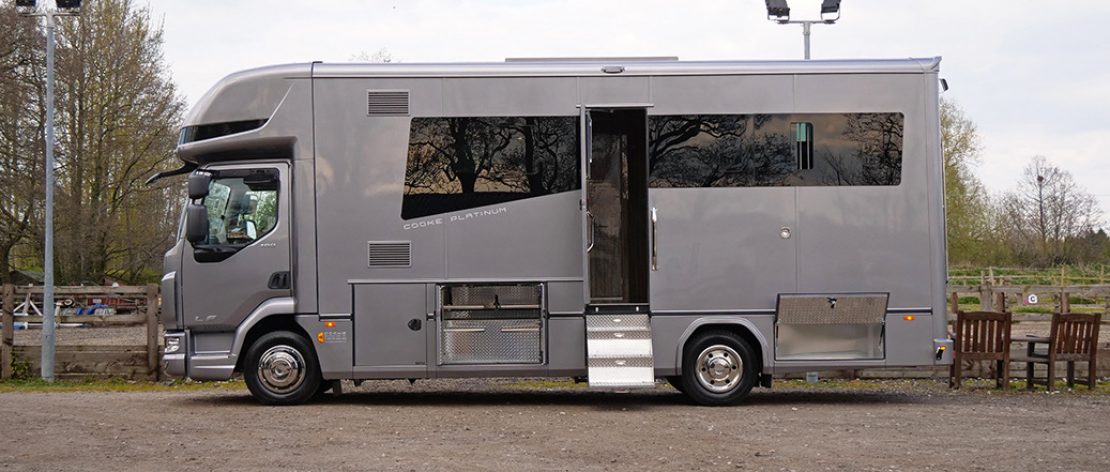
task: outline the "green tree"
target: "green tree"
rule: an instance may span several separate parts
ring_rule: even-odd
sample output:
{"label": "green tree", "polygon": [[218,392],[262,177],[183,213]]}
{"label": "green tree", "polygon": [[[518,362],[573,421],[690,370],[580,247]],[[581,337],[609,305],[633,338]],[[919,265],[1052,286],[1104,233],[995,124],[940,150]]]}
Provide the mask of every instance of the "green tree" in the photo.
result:
{"label": "green tree", "polygon": [[956,264],[972,264],[990,262],[999,256],[992,241],[992,224],[990,198],[983,185],[973,171],[979,160],[980,143],[976,125],[957,104],[950,100],[941,99],[940,114],[945,181],[945,194],[948,252],[950,262]]}

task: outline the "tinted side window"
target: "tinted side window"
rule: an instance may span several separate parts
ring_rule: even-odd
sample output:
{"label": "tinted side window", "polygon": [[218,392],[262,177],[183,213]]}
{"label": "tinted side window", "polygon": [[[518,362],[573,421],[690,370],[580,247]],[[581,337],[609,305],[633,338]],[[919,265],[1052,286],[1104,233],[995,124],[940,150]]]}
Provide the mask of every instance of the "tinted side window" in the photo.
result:
{"label": "tinted side window", "polygon": [[784,185],[796,165],[792,155],[794,141],[788,134],[788,123],[781,120],[776,121],[772,115],[685,115],[681,116],[653,116],[649,118],[649,147],[650,185],[654,187],[735,187]]}
{"label": "tinted side window", "polygon": [[902,113],[847,113],[843,114],[803,114],[793,115],[796,121],[813,123],[813,168],[799,173],[795,185],[814,186],[862,186],[899,185],[901,180],[904,122]]}
{"label": "tinted side window", "polygon": [[579,189],[577,123],[576,117],[460,117],[456,118],[413,118],[411,126],[401,218],[408,219],[484,206],[526,198],[546,195]]}
{"label": "tinted side window", "polygon": [[846,113],[842,114],[784,114],[652,116],[649,120],[650,185],[654,187],[721,187],[899,185],[901,176],[903,118],[900,113]]}

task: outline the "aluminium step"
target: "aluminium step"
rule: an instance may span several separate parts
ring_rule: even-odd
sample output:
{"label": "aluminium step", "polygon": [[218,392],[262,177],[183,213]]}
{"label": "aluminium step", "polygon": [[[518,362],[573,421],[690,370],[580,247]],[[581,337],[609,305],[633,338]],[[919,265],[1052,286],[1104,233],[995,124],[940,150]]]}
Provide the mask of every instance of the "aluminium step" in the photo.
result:
{"label": "aluminium step", "polygon": [[593,389],[625,389],[654,388],[655,382],[650,320],[648,314],[626,313],[586,314],[587,363],[589,387]]}

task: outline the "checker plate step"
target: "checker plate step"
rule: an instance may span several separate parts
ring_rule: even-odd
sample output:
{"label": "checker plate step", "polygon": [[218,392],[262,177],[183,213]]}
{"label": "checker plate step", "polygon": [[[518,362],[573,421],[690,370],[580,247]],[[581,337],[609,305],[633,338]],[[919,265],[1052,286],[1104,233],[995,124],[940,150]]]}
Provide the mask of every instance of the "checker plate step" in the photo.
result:
{"label": "checker plate step", "polygon": [[634,314],[606,313],[606,314],[586,314],[586,331],[588,364],[588,380],[590,389],[621,389],[654,388],[655,384],[650,318],[647,314]]}

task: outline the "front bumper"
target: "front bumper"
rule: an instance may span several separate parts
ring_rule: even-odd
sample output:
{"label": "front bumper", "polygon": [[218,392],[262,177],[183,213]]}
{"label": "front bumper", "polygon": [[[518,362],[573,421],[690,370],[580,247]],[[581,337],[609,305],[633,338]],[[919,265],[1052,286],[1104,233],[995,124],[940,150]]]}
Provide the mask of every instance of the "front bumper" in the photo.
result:
{"label": "front bumper", "polygon": [[[187,332],[165,332],[164,349],[162,359],[162,369],[170,376],[176,378],[182,378],[186,377],[187,371],[186,354],[188,343]],[[170,346],[177,345],[176,350],[170,352]]]}
{"label": "front bumper", "polygon": [[[179,347],[173,352],[163,352],[162,366],[164,371],[170,376],[176,378],[189,378],[193,380],[202,380],[219,381],[228,380],[233,377],[237,357],[228,352],[217,352],[198,354],[193,352],[192,345],[188,331],[180,332],[167,332],[165,346],[177,345]],[[176,337],[176,342],[170,339]]]}

